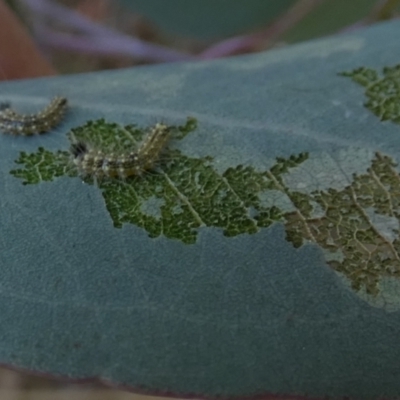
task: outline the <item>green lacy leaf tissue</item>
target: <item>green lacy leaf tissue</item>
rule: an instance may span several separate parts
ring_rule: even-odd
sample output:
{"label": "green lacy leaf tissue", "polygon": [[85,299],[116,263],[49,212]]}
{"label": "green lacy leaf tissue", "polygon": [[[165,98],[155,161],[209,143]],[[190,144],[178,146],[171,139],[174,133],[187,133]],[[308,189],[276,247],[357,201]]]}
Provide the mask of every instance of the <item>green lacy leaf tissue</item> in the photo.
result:
{"label": "green lacy leaf tissue", "polygon": [[[328,265],[347,279],[353,289],[374,298],[380,293],[380,283],[383,278],[398,278],[400,274],[400,246],[399,231],[394,229],[395,239],[390,238],[379,229],[371,218],[371,212],[400,222],[400,180],[397,165],[390,157],[377,152],[365,173],[353,174],[352,182],[340,189],[334,188],[304,192],[295,190],[288,185],[285,177],[309,159],[309,153],[302,153],[285,158],[278,157],[275,163],[269,170],[259,171],[250,166],[239,165],[229,168],[221,173],[214,168],[211,157],[197,158],[189,157],[176,149],[168,149],[166,156],[154,172],[124,180],[110,179],[97,182],[115,227],[120,228],[124,224],[133,224],[146,230],[152,239],[161,235],[188,244],[196,243],[199,227],[220,227],[226,237],[242,234],[254,234],[276,222],[283,223],[288,241],[297,248],[306,243],[314,243],[324,249]],[[400,119],[400,67],[384,69],[384,77],[379,77],[375,71],[365,68],[342,74],[349,77],[366,88],[367,102],[365,106],[382,119],[389,119],[398,123]],[[71,166],[69,153],[64,151],[52,153],[40,147],[36,153],[28,154],[23,151],[15,162],[24,166],[20,169],[12,170],[11,174],[23,180],[23,184],[36,184],[43,181],[51,181],[60,176],[76,177],[77,173]],[[89,139],[102,148],[126,149],[140,141],[145,131],[135,126],[121,126],[98,119],[72,130],[70,137]],[[196,120],[189,118],[184,126],[171,127],[174,132],[174,140],[181,140],[196,128]],[[266,202],[265,198],[277,192],[289,202],[290,209]]]}
{"label": "green lacy leaf tissue", "polygon": [[379,76],[378,72],[372,69],[363,67],[356,69],[350,72],[343,72],[340,75],[352,78],[352,80],[365,88],[365,93],[367,100],[365,103],[365,107],[367,108],[382,120],[382,121],[389,120],[396,123],[400,123],[400,65],[395,65],[397,66],[383,68],[383,74]]}

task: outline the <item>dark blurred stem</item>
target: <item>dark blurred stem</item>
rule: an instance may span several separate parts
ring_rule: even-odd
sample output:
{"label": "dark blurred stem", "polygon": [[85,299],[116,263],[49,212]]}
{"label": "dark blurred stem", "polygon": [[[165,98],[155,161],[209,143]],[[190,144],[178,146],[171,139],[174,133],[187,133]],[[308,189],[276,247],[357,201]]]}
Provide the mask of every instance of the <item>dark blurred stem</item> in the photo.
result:
{"label": "dark blurred stem", "polygon": [[[48,0],[20,0],[29,10],[37,15],[40,22],[33,27],[40,44],[50,46],[54,48],[74,51],[85,52],[100,55],[125,55],[139,59],[143,59],[158,62],[180,61],[195,58],[193,56],[158,45],[146,42],[137,38],[124,34],[91,21],[78,13],[66,7]],[[61,24],[70,29],[79,30],[81,34],[71,34],[69,35],[55,31],[45,26],[45,22],[46,18],[52,22],[56,21]]]}
{"label": "dark blurred stem", "polygon": [[322,4],[325,0],[299,0],[278,19],[267,28],[254,34],[238,36],[225,40],[213,45],[200,54],[200,58],[207,59],[216,58],[244,52],[252,51],[260,47],[264,49],[270,48],[286,33],[318,6]]}

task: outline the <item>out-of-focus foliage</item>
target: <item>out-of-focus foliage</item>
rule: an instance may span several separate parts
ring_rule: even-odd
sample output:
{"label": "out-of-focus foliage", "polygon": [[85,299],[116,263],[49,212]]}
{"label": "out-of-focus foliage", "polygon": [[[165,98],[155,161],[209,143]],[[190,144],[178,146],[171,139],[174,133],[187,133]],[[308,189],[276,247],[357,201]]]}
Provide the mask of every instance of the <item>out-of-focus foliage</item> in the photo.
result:
{"label": "out-of-focus foliage", "polygon": [[337,31],[357,22],[367,16],[371,11],[373,7],[378,2],[375,0],[326,0],[318,7],[301,21],[282,38],[290,43],[302,41],[336,33]]}
{"label": "out-of-focus foliage", "polygon": [[120,0],[121,4],[131,10],[142,14],[164,31],[185,36],[208,40],[213,40],[234,35],[265,26],[295,2],[294,0],[214,0],[195,0],[191,1],[183,0]]}
{"label": "out-of-focus foliage", "polygon": [[[171,0],[167,2],[163,0],[120,0],[121,4],[132,11],[141,13],[156,25],[166,32],[201,39],[215,39],[240,34],[244,32],[267,27],[274,19],[278,18],[296,2],[291,0],[249,0],[245,2],[241,0],[206,0],[189,2],[184,0]],[[377,0],[325,0],[281,38],[288,42],[297,42],[331,34],[366,17],[377,3]]]}

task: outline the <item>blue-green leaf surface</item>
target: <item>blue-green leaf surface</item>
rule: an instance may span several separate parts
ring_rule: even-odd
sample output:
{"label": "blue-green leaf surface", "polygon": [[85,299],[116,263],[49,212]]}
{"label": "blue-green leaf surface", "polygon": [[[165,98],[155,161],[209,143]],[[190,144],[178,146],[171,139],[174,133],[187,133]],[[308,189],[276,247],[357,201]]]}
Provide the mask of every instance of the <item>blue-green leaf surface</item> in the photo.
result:
{"label": "blue-green leaf surface", "polygon": [[[229,398],[269,394],[358,399],[394,398],[400,396],[400,378],[398,333],[400,328],[399,156],[400,136],[400,88],[398,45],[399,23],[390,23],[348,36],[340,36],[267,53],[208,62],[141,67],[136,69],[0,84],[0,102],[11,102],[15,108],[33,113],[55,95],[66,95],[72,105],[63,123],[53,132],[36,137],[0,136],[0,268],[0,363],[76,379],[96,377],[145,392]],[[156,169],[133,179],[96,181],[79,178],[67,153],[74,135],[121,152],[126,138],[139,143],[147,127],[163,120],[175,133]]]}

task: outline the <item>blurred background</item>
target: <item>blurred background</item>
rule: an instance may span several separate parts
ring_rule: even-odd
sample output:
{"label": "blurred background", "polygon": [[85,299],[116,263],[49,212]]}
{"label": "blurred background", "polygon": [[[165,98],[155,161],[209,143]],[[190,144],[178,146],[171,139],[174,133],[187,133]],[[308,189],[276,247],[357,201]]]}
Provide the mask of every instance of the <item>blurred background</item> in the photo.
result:
{"label": "blurred background", "polygon": [[[208,60],[268,50],[315,38],[354,31],[363,27],[386,20],[400,18],[400,0],[184,0],[0,0],[0,80],[6,81],[19,79],[132,67],[145,64]],[[58,400],[62,399],[91,400],[133,400],[154,398],[107,388],[99,383],[73,384],[13,371],[3,367],[0,371],[0,400]]]}
{"label": "blurred background", "polygon": [[351,31],[381,21],[399,17],[400,0],[191,0],[0,0],[0,79],[7,80],[58,74],[64,74],[130,67],[143,64],[211,59],[266,50],[324,36]]}

